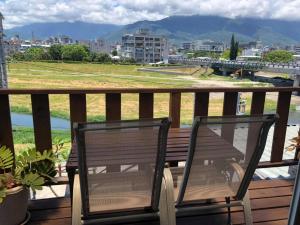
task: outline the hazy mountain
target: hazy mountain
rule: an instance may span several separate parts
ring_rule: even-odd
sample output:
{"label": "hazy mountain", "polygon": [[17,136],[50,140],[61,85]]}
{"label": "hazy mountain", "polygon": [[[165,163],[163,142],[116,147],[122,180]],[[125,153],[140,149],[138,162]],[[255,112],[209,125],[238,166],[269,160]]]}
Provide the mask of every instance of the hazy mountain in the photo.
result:
{"label": "hazy mountain", "polygon": [[105,36],[109,39],[114,40],[120,40],[120,36],[125,33],[129,33],[134,32],[140,28],[148,28],[153,32],[165,35],[173,42],[180,42],[201,39],[209,39],[221,41],[225,40],[229,41],[232,33],[235,33],[237,37],[241,42],[255,40],[260,40],[267,44],[294,44],[300,42],[300,21],[287,21],[266,19],[240,18],[232,19],[215,16],[201,16],[196,15],[192,16],[173,16],[157,21],[140,21],[126,26]]}
{"label": "hazy mountain", "polygon": [[259,40],[266,44],[293,44],[300,43],[300,21],[287,21],[267,19],[243,18],[232,19],[215,16],[201,16],[196,15],[192,16],[172,16],[161,20],[153,21],[141,21],[124,26],[119,26],[108,24],[96,24],[80,22],[68,23],[70,22],[52,23],[38,23],[15,28],[4,31],[8,37],[17,34],[24,38],[31,38],[32,30],[36,38],[45,38],[51,36],[63,34],[69,35],[76,39],[90,39],[98,37],[102,37],[111,41],[120,41],[123,34],[136,32],[140,28],[147,28],[154,33],[162,34],[169,38],[171,42],[180,43],[184,41],[190,41],[200,39],[209,39],[221,41],[229,41],[232,33],[235,33],[240,42]]}
{"label": "hazy mountain", "polygon": [[77,40],[84,39],[92,39],[100,37],[114,31],[118,30],[122,27],[120,26],[109,24],[99,24],[80,22],[60,22],[56,23],[37,23],[14,28],[6,30],[5,31],[6,36],[10,37],[14,35],[19,34],[21,38],[26,39],[31,39],[32,35],[32,31],[36,39],[43,39],[52,36],[62,35],[62,34],[71,36],[72,38]]}

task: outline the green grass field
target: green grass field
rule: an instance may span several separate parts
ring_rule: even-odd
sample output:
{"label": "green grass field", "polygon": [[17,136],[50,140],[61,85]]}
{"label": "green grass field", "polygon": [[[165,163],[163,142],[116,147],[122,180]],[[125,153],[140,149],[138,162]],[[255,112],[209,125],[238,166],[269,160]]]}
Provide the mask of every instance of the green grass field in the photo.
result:
{"label": "green grass field", "polygon": [[[225,77],[213,75],[211,71],[200,70],[192,76],[186,75],[179,76],[148,72],[141,72],[137,70],[141,66],[131,65],[98,64],[78,63],[60,63],[38,62],[17,62],[8,64],[9,88],[116,88],[127,88],[131,87],[146,88],[179,88],[192,87],[203,84],[209,86],[214,86],[216,82],[226,86],[233,87],[241,86],[241,87],[264,86],[269,85],[262,83],[254,83],[249,80],[237,80],[230,77]],[[87,95],[87,107],[88,119],[94,121],[105,120],[105,108],[104,95],[98,95]],[[67,95],[50,95],[50,109],[53,116],[64,118],[69,118],[69,104]],[[124,94],[122,97],[122,119],[131,119],[138,118],[138,94]],[[181,121],[184,124],[191,124],[193,116],[193,93],[182,94]],[[11,108],[13,112],[31,113],[30,95],[15,95],[10,98]],[[156,94],[154,101],[154,113],[155,117],[168,116],[168,108],[169,94]],[[209,110],[209,115],[222,115],[222,110],[223,100],[222,95],[213,95],[210,101]],[[14,134],[17,143],[22,146],[27,142],[32,143],[34,137],[29,135],[30,131],[20,127]],[[267,99],[266,104],[266,110],[270,111],[275,109],[276,104],[273,100]],[[251,94],[246,94],[242,97],[246,98],[247,104],[246,110],[249,112],[251,100]],[[23,137],[20,135],[22,130],[28,133]],[[65,137],[69,135],[60,133],[59,135]]]}

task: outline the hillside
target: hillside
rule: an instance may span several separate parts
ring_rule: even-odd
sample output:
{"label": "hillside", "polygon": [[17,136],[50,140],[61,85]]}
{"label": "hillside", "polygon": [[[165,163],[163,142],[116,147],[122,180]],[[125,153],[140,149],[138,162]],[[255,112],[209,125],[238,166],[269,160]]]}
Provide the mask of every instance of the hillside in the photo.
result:
{"label": "hillside", "polygon": [[109,24],[99,24],[80,22],[60,22],[56,23],[37,23],[14,28],[6,30],[5,31],[6,36],[10,37],[14,35],[19,34],[21,38],[26,39],[31,39],[33,31],[35,37],[39,39],[43,39],[52,36],[62,35],[62,34],[71,36],[72,38],[77,40],[86,39],[92,39],[96,38],[101,37],[109,33],[120,29],[121,26]]}
{"label": "hillside", "polygon": [[254,40],[261,40],[265,44],[295,44],[300,42],[300,21],[286,21],[266,19],[240,18],[232,19],[215,16],[201,16],[196,15],[192,16],[173,16],[157,21],[141,21],[125,26],[121,29],[106,35],[107,38],[113,40],[117,40],[122,34],[134,32],[140,28],[148,28],[153,32],[165,35],[173,42],[180,42],[201,39],[210,39],[219,41],[230,40],[232,33],[235,33],[238,39],[242,42]]}
{"label": "hillside", "polygon": [[141,21],[124,26],[120,26],[109,24],[97,24],[81,22],[40,23],[28,25],[4,31],[8,37],[18,33],[23,38],[31,38],[32,30],[36,38],[45,38],[51,36],[63,34],[69,35],[76,39],[91,39],[101,37],[111,41],[120,41],[123,34],[135,32],[140,28],[148,28],[154,33],[162,34],[169,38],[171,42],[178,43],[200,39],[210,39],[220,41],[229,41],[232,33],[235,33],[240,42],[256,40],[260,40],[265,44],[276,44],[287,45],[300,43],[300,21],[288,21],[267,19],[249,18],[238,18],[232,19],[215,16],[202,16],[196,15],[192,16],[172,16],[161,20],[153,21]]}

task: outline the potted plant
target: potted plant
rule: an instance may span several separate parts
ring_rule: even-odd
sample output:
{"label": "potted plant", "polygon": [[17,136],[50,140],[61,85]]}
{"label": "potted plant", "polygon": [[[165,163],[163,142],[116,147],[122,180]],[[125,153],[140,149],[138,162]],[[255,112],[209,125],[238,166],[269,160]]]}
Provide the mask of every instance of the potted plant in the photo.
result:
{"label": "potted plant", "polygon": [[22,224],[29,220],[29,213],[27,213],[29,194],[30,187],[34,193],[37,190],[41,190],[43,185],[48,181],[55,181],[54,178],[57,172],[55,168],[56,155],[50,150],[47,150],[40,152],[33,148],[28,149],[20,153],[15,159],[12,151],[4,146],[0,147],[0,224],[11,225]]}

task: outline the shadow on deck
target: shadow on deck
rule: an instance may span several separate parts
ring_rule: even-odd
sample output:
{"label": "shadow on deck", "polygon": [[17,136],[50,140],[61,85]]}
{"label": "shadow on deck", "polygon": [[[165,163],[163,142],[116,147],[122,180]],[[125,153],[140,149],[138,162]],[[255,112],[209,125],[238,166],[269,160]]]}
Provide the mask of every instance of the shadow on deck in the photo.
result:
{"label": "shadow on deck", "polygon": [[[250,185],[250,193],[252,212],[254,224],[259,225],[286,225],[293,187],[293,180],[262,180],[260,181],[253,181]],[[30,225],[35,225],[39,224],[48,225],[67,225],[71,224],[71,205],[70,198],[56,198],[52,199],[37,200],[31,201],[30,208],[32,218],[31,219]],[[182,218],[177,219],[177,225],[194,225],[198,224],[205,225],[219,225],[226,224],[227,220],[227,210],[223,210],[220,212],[213,212],[199,216]],[[244,219],[242,209],[241,207],[232,207],[232,220],[234,225],[243,224]],[[154,221],[153,222],[135,223],[135,225],[142,224],[149,225],[160,224]]]}

